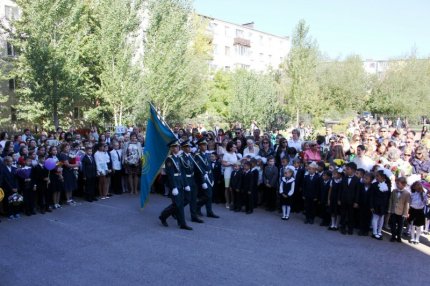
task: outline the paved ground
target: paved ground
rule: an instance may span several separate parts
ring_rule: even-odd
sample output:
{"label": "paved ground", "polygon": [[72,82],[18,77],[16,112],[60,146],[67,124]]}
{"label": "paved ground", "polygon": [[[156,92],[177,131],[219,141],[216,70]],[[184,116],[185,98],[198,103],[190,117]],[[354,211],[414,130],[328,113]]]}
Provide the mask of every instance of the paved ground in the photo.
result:
{"label": "paved ground", "polygon": [[[410,246],[408,243],[391,243],[387,240],[381,241],[355,236],[343,236],[316,225],[303,225],[300,214],[287,221],[281,221],[277,214],[258,210],[252,215],[232,213],[218,205],[214,210],[222,219],[206,219],[204,224],[189,223],[194,227],[194,231],[179,230],[173,220],[169,218],[169,228],[162,227],[157,218],[160,210],[169,203],[167,199],[153,194],[148,205],[142,212],[138,206],[138,198],[130,195],[124,195],[93,203],[85,202],[75,207],[66,207],[50,214],[25,217],[15,221],[2,220],[0,224],[0,286],[39,285],[264,285],[418,285],[428,282],[429,245]],[[428,237],[423,239],[428,245]]]}

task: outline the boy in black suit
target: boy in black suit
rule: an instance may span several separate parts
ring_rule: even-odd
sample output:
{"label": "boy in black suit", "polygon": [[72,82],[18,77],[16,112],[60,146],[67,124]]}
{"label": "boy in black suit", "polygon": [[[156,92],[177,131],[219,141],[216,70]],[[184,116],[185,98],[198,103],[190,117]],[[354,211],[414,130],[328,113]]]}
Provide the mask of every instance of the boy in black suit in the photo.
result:
{"label": "boy in black suit", "polygon": [[320,215],[322,219],[320,226],[329,226],[330,222],[330,218],[331,218],[328,206],[328,198],[329,192],[331,185],[332,174],[331,171],[324,171],[321,178],[320,201]]}
{"label": "boy in black suit", "polygon": [[346,176],[343,178],[342,185],[339,195],[338,204],[340,205],[341,213],[341,234],[347,234],[346,228],[348,228],[348,234],[352,235],[354,226],[354,208],[358,208],[358,199],[360,184],[360,180],[355,174],[357,167],[356,163],[351,162],[345,165],[345,172]]}
{"label": "boy in black suit", "polygon": [[243,175],[240,162],[238,162],[234,164],[234,169],[231,174],[230,185],[231,188],[233,193],[234,199],[234,210],[235,212],[239,212],[241,211],[244,199],[244,195],[243,195],[241,186],[242,184],[242,177]]}
{"label": "boy in black suit", "polygon": [[53,196],[49,194],[48,189],[49,171],[44,167],[45,157],[43,156],[39,156],[37,165],[33,167],[31,174],[32,183],[36,189],[36,195],[39,208],[40,212],[43,214],[46,212],[51,212],[51,209],[49,208],[50,202]]}
{"label": "boy in black suit", "polygon": [[254,182],[253,175],[251,171],[251,163],[247,161],[243,164],[244,169],[243,174],[241,187],[243,191],[244,195],[244,200],[246,208],[246,213],[249,214],[253,212],[254,203],[253,194],[253,189],[257,189],[253,186]]}
{"label": "boy in black suit", "polygon": [[89,202],[97,201],[96,197],[95,196],[96,182],[97,172],[97,167],[95,161],[95,160],[92,155],[93,151],[91,147],[86,147],[85,149],[85,153],[87,153],[83,157],[81,161],[82,167],[82,174],[84,182],[84,191],[86,196],[86,200]]}
{"label": "boy in black suit", "polygon": [[321,183],[320,179],[316,173],[318,166],[314,161],[308,167],[308,174],[304,176],[303,183],[303,195],[305,214],[305,224],[313,224],[316,212],[317,203],[320,192],[320,187]]}
{"label": "boy in black suit", "polygon": [[19,208],[13,205],[9,205],[8,198],[10,196],[14,193],[18,192],[18,185],[15,173],[16,173],[17,168],[13,166],[13,158],[7,155],[4,159],[4,164],[1,171],[2,175],[1,187],[3,188],[5,195],[4,194],[3,204],[4,210],[7,215],[10,219],[15,219],[20,217],[19,212]]}
{"label": "boy in black suit", "polygon": [[224,190],[222,174],[221,169],[221,163],[219,162],[217,154],[214,151],[210,156],[210,162],[214,179],[213,195],[213,199],[214,203],[218,204],[219,203],[223,203],[224,197]]}

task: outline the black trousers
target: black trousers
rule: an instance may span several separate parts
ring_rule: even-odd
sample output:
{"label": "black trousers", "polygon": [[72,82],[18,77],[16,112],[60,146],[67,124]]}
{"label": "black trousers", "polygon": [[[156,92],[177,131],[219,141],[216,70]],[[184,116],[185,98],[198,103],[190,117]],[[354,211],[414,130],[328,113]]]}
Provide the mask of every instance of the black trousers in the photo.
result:
{"label": "black trousers", "polygon": [[346,203],[342,203],[341,206],[341,219],[340,223],[341,225],[341,229],[344,230],[345,230],[347,227],[349,232],[353,231],[354,225],[354,211],[353,204]]}
{"label": "black trousers", "polygon": [[306,221],[309,222],[313,222],[315,217],[316,211],[316,203],[314,199],[312,198],[306,198],[305,196],[304,202],[304,206]]}
{"label": "black trousers", "polygon": [[96,177],[92,178],[88,178],[85,180],[84,181],[84,189],[86,197],[86,198],[91,200],[92,199],[95,197],[96,183]]}
{"label": "black trousers", "polygon": [[38,186],[36,191],[37,203],[41,211],[42,210],[46,210],[51,203],[52,199],[52,195],[51,194],[48,190],[47,186]]}
{"label": "black trousers", "polygon": [[118,194],[122,194],[122,182],[121,184],[122,176],[122,171],[120,170],[116,170],[112,173],[111,178],[111,186],[113,193]]}
{"label": "black trousers", "polygon": [[30,187],[28,187],[23,190],[24,204],[24,209],[26,214],[30,214],[30,213],[34,212],[35,206],[36,191],[32,190],[34,189]]}
{"label": "black trousers", "polygon": [[188,202],[185,198],[184,190],[180,189],[182,190],[179,190],[179,194],[176,196],[171,195],[172,202],[170,205],[163,210],[160,216],[164,219],[166,219],[170,216],[176,216],[177,221],[179,226],[185,226],[186,224],[184,212],[184,208],[188,203]]}
{"label": "black trousers", "polygon": [[[242,207],[246,202],[247,204],[246,198],[246,194],[239,189],[234,189],[236,190],[232,190],[232,191],[234,198],[234,210],[239,211],[243,208]],[[245,197],[245,201],[244,199]]]}
{"label": "black trousers", "polygon": [[370,209],[368,207],[360,206],[359,213],[359,228],[361,233],[366,234],[369,232],[369,228],[371,220],[371,216],[372,216]]}
{"label": "black trousers", "polygon": [[266,204],[266,208],[270,210],[275,210],[276,208],[276,198],[277,200],[276,193],[276,189],[277,188],[264,186],[264,195]]}
{"label": "black trousers", "polygon": [[404,221],[405,220],[403,216],[395,214],[391,214],[390,219],[390,225],[392,236],[392,238],[396,238],[400,240],[403,227]]}
{"label": "black trousers", "polygon": [[254,196],[256,192],[257,194],[256,190],[254,193],[251,191],[247,191],[245,192],[246,198],[246,212],[252,212],[254,208]]}

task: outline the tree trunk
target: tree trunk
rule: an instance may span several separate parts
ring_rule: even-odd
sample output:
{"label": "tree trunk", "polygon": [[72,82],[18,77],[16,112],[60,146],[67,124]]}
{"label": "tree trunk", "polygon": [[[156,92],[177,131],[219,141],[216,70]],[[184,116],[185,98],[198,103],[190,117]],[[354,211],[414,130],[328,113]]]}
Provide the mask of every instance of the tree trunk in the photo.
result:
{"label": "tree trunk", "polygon": [[299,118],[300,114],[298,106],[296,112],[297,112],[296,117],[296,125],[298,128],[299,124],[299,120],[300,116]]}
{"label": "tree trunk", "polygon": [[56,78],[54,76],[53,83],[53,97],[54,101],[53,106],[53,121],[56,131],[59,126],[58,109],[58,86]]}

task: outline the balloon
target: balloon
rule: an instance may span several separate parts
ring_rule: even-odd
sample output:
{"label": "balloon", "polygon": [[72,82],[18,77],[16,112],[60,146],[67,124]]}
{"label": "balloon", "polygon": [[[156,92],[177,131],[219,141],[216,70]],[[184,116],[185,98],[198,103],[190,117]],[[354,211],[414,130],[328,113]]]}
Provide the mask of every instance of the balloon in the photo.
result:
{"label": "balloon", "polygon": [[56,165],[56,163],[54,159],[53,158],[49,158],[45,160],[44,166],[45,168],[50,171],[54,169],[55,169]]}

